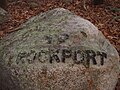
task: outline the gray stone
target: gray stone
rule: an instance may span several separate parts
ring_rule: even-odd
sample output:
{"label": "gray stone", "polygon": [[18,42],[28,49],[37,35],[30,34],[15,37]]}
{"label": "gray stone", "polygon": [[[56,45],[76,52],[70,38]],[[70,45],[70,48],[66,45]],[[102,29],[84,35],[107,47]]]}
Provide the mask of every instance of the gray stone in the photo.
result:
{"label": "gray stone", "polygon": [[8,19],[8,14],[4,9],[0,8],[0,24],[7,21]]}
{"label": "gray stone", "polygon": [[118,79],[118,75],[120,70],[119,65],[119,56],[116,50],[110,43],[96,27],[90,22],[80,17],[75,15],[69,11],[62,8],[58,8],[42,14],[35,16],[19,27],[18,27],[16,32],[14,32],[3,38],[0,42],[0,85],[2,90],[114,90],[116,84]]}

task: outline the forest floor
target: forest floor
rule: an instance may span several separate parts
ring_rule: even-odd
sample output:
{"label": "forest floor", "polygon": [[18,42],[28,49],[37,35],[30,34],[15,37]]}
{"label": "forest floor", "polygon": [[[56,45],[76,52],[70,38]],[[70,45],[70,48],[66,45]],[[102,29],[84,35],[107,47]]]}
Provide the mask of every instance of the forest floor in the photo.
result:
{"label": "forest floor", "polygon": [[[119,53],[120,56],[120,0],[106,0],[105,4],[94,6],[91,1],[93,0],[85,0],[87,1],[85,5],[86,8],[84,8],[83,0],[9,0],[8,3],[7,9],[10,16],[9,20],[1,25],[0,26],[0,38],[1,38],[7,34],[8,34],[14,31],[17,27],[25,22],[30,18],[42,12],[43,12],[56,8],[60,7],[68,9],[74,13],[90,21],[96,26],[97,26],[100,31],[102,31],[102,32],[108,40],[112,43]],[[116,88],[116,90],[120,90],[120,79],[119,82]],[[70,1],[72,2],[67,2]]]}

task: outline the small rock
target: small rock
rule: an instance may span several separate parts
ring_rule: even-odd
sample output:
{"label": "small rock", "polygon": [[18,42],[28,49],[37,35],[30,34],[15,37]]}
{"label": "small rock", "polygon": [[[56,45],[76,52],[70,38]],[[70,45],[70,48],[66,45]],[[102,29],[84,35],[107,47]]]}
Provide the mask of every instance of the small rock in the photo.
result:
{"label": "small rock", "polygon": [[4,9],[0,8],[0,24],[6,22],[8,19],[8,14]]}

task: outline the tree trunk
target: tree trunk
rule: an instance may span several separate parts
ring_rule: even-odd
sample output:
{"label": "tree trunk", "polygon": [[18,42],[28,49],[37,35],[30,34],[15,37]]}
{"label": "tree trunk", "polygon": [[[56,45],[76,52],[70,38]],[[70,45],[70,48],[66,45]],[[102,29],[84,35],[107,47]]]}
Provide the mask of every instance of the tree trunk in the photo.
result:
{"label": "tree trunk", "polygon": [[98,5],[103,4],[104,0],[93,0],[93,4],[96,5]]}
{"label": "tree trunk", "polygon": [[7,6],[7,4],[6,0],[0,0],[0,7],[6,10]]}

